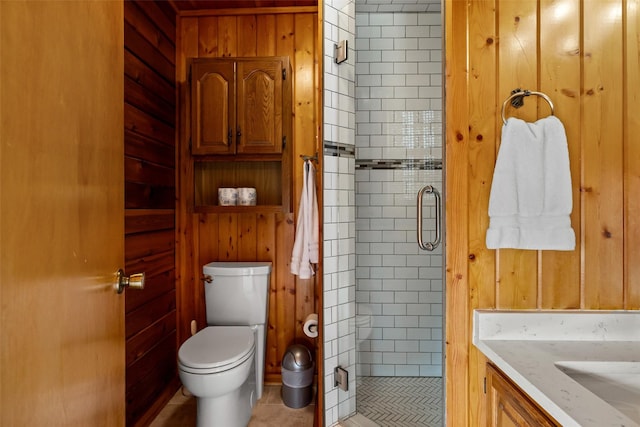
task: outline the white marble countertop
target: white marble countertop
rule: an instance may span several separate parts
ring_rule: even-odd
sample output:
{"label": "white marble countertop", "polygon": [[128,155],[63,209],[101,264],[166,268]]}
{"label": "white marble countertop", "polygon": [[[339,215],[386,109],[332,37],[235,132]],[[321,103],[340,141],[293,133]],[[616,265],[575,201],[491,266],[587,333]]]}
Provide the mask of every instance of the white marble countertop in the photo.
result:
{"label": "white marble countertop", "polygon": [[[564,373],[555,364],[559,362],[600,361],[609,362],[640,362],[640,311],[516,311],[474,310],[473,343],[487,358],[508,376],[541,407],[563,426],[602,427],[640,427],[640,423],[632,419]],[[636,397],[630,397],[635,400],[628,404],[634,407],[640,403],[635,401]]]}

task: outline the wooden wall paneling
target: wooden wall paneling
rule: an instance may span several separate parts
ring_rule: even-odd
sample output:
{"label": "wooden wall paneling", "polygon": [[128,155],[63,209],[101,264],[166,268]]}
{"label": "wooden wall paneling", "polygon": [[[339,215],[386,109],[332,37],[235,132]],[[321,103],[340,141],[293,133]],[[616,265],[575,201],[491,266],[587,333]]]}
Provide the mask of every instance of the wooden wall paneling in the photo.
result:
{"label": "wooden wall paneling", "polygon": [[[176,309],[175,292],[173,289],[170,293],[165,293],[160,296],[133,310],[127,314],[126,333],[127,340],[132,337],[169,313]],[[175,355],[175,350],[173,354]]]}
{"label": "wooden wall paneling", "polygon": [[131,292],[132,296],[126,300],[126,304],[125,308],[126,312],[130,312],[143,305],[148,301],[156,298],[161,295],[169,292],[175,289],[175,271],[166,261],[170,259],[166,254],[162,254],[155,270],[146,278],[145,288],[146,292]]}
{"label": "wooden wall paneling", "polygon": [[169,53],[175,57],[176,49],[175,51],[176,43],[176,20],[175,11],[171,10],[168,14],[166,10],[163,10],[163,2],[145,1],[137,1],[135,4],[154,25],[160,30],[163,37],[173,45],[174,49]]}
{"label": "wooden wall paneling", "polygon": [[[446,219],[448,226],[446,263],[446,309],[448,320],[446,331],[446,359],[447,426],[481,426],[485,396],[473,382],[481,378],[485,362],[471,343],[470,316],[473,307],[492,308],[491,292],[497,295],[495,307],[503,309],[537,308],[552,309],[614,309],[637,308],[640,289],[637,278],[640,272],[633,261],[640,250],[638,223],[635,213],[639,204],[640,156],[635,141],[640,121],[634,109],[640,94],[640,63],[637,56],[639,20],[636,1],[584,2],[577,0],[560,3],[548,0],[524,1],[496,0],[492,2],[445,2],[446,84],[446,190]],[[576,251],[562,252],[544,251],[519,261],[522,251],[499,251],[494,264],[499,275],[496,281],[490,273],[480,274],[481,269],[491,270],[490,256],[477,257],[483,219],[476,219],[477,212],[487,202],[488,192],[481,196],[469,195],[483,189],[479,183],[485,162],[493,165],[494,154],[483,152],[477,137],[484,123],[482,111],[496,107],[490,97],[501,103],[515,87],[538,89],[550,95],[556,107],[556,114],[564,123],[568,138],[574,193],[574,210],[572,221],[578,244]],[[548,107],[544,101],[526,97],[524,107],[509,114],[531,120],[548,115]],[[497,69],[493,70],[482,32],[490,32],[492,19],[496,23],[499,37]],[[495,96],[491,94],[485,74],[495,74]],[[499,109],[492,120],[500,124]]]}
{"label": "wooden wall paneling", "polygon": [[128,367],[142,358],[151,349],[166,336],[170,335],[175,339],[176,320],[175,311],[172,311],[150,326],[149,326],[146,334],[139,334],[129,340],[130,351],[126,354],[126,363]]}
{"label": "wooden wall paneling", "polygon": [[[499,38],[498,95],[500,107],[513,90],[517,88],[534,90],[538,88],[537,73],[538,69],[537,46],[537,12],[535,0],[500,2],[498,17]],[[503,249],[497,251],[497,308],[535,308],[537,304],[537,283],[538,254],[534,251]],[[505,117],[517,117],[529,121],[537,119],[535,98],[528,98],[520,109],[506,108]]]}
{"label": "wooden wall paneling", "polygon": [[[174,83],[168,81],[158,74],[130,51],[125,51],[125,65],[124,63],[125,76],[131,79],[147,90],[147,93],[152,93],[159,97],[171,105],[175,113],[175,88]],[[175,117],[172,117],[171,122],[175,122]]]}
{"label": "wooden wall paneling", "polygon": [[142,209],[140,210],[129,211],[125,212],[125,233],[128,234],[153,231],[154,230],[169,229],[173,229],[175,224],[174,209],[160,210]]}
{"label": "wooden wall paneling", "polygon": [[[175,357],[165,357],[175,353],[175,331],[163,337],[151,351],[133,363],[127,370],[126,387],[126,402],[130,419],[136,420],[136,425],[147,425],[153,420],[153,416],[149,417],[149,408],[156,406],[158,390],[171,389],[174,394],[177,387],[177,369]],[[159,413],[161,407],[156,409]]]}
{"label": "wooden wall paneling", "polygon": [[172,204],[170,203],[175,200],[175,188],[171,187],[153,187],[145,183],[125,182],[125,196],[126,194],[125,205],[125,209],[146,209],[148,208],[165,209]]}
{"label": "wooden wall paneling", "polygon": [[174,250],[175,246],[175,242],[173,236],[173,230],[162,230],[149,233],[129,235],[126,236],[125,243],[127,250],[125,256],[125,261],[129,262],[136,259],[146,257],[165,252]]}
{"label": "wooden wall paneling", "polygon": [[583,8],[583,25],[584,53],[583,62],[584,90],[582,130],[583,142],[583,233],[585,241],[584,268],[584,308],[596,309],[619,308],[623,306],[623,170],[623,107],[622,86],[623,54],[621,18],[622,14],[622,0],[603,2],[590,2]]}
{"label": "wooden wall paneling", "polygon": [[[579,0],[568,1],[562,4],[548,0],[540,0],[540,91],[550,96],[555,108],[555,114],[563,123],[566,132],[571,170],[573,207],[571,218],[572,226],[576,236],[576,249],[572,251],[543,251],[541,266],[541,309],[580,309],[580,250],[582,242],[580,231],[581,206],[580,201],[580,176],[581,128],[578,120],[581,116],[581,81],[575,77],[580,75],[580,16],[578,12],[580,8]],[[546,102],[542,100],[541,111],[545,112]],[[567,13],[561,13],[560,8],[567,8]]]}
{"label": "wooden wall paneling", "polygon": [[195,230],[194,237],[197,237],[197,244],[193,246],[198,248],[198,261],[196,267],[199,275],[200,267],[212,261],[219,259],[219,249],[217,228],[218,220],[218,214],[198,214],[199,221],[198,222],[199,228]]}
{"label": "wooden wall paneling", "polygon": [[157,49],[153,42],[144,38],[129,22],[126,22],[126,15],[124,28],[125,40],[128,49],[136,53],[137,56],[151,68],[169,82],[173,82],[175,77],[175,69],[174,60],[164,56]]}
{"label": "wooden wall paneling", "polygon": [[502,101],[496,98],[497,85],[496,24],[493,11],[495,6],[492,2],[475,2],[470,4],[469,13],[475,25],[470,28],[470,47],[469,62],[471,71],[477,84],[470,88],[469,97],[470,108],[474,114],[470,116],[469,155],[469,206],[471,211],[485,213],[485,215],[476,215],[470,218],[469,237],[469,280],[477,291],[472,295],[474,307],[495,307],[495,259],[496,251],[486,249],[486,232],[489,225],[488,204],[496,156],[496,145],[499,140],[502,123],[495,120]]}
{"label": "wooden wall paneling", "polygon": [[259,213],[257,215],[255,227],[256,251],[256,260],[261,261],[268,261],[275,264],[275,259],[274,257],[277,251],[275,234],[276,232],[276,219],[274,213]]}
{"label": "wooden wall paneling", "polygon": [[125,90],[127,93],[127,102],[131,104],[166,123],[173,123],[175,119],[175,100],[167,102],[153,91],[147,89],[126,75],[125,82]]}
{"label": "wooden wall paneling", "polygon": [[277,301],[276,310],[276,317],[277,321],[276,332],[276,339],[278,350],[276,364],[278,372],[271,372],[271,374],[276,374],[275,378],[277,381],[281,363],[281,359],[287,347],[294,342],[295,334],[296,313],[299,309],[296,305],[296,277],[290,273],[290,262],[293,245],[293,221],[283,213],[277,213],[275,222],[276,228],[276,244],[277,250],[275,263],[277,267],[276,274]]}
{"label": "wooden wall paneling", "polygon": [[258,15],[256,24],[257,28],[256,33],[256,56],[276,56],[276,48],[275,50],[276,42],[276,33],[274,30],[276,27],[276,16],[271,14],[272,15]]}
{"label": "wooden wall paneling", "polygon": [[[189,315],[189,319],[196,321],[196,330],[200,330],[206,326],[206,316],[203,266],[218,259],[217,254],[218,247],[217,240],[217,233],[211,224],[217,225],[217,215],[197,214],[199,215],[192,215],[193,221],[193,229],[190,235],[190,243],[193,249],[191,256],[190,273],[193,280],[192,294],[190,303],[193,304],[192,311]],[[184,337],[185,341],[190,335]]]}
{"label": "wooden wall paneling", "polygon": [[258,261],[268,261],[272,262],[272,270],[270,278],[269,303],[269,308],[266,331],[267,335],[267,345],[265,357],[265,375],[267,379],[271,373],[278,371],[278,350],[276,333],[277,327],[277,295],[278,291],[277,276],[277,269],[278,269],[276,256],[277,252],[276,241],[276,219],[275,214],[271,213],[270,214],[260,213],[257,218],[256,227],[256,233],[255,237],[258,243],[256,255]]}
{"label": "wooden wall paneling", "polygon": [[130,182],[146,183],[154,186],[175,188],[173,168],[168,168],[164,166],[146,162],[145,160],[126,157],[125,160],[125,174]]}
{"label": "wooden wall paneling", "polygon": [[175,81],[175,22],[161,10],[159,3],[126,1],[124,5],[125,49],[124,77],[125,191],[125,267],[127,272],[145,271],[146,277],[145,290],[126,293],[125,318],[127,337],[126,351],[127,369],[126,374],[127,400],[126,417],[127,425],[147,425],[175,392],[178,382],[175,363],[176,356],[175,235],[175,134],[176,112]]}
{"label": "wooden wall paneling", "polygon": [[127,141],[125,148],[125,155],[134,158],[141,158],[153,163],[170,167],[175,169],[175,158],[173,154],[175,150],[175,146],[171,146],[167,145],[148,137],[141,135],[129,130],[125,130],[125,138]]}
{"label": "wooden wall paneling", "polygon": [[[298,118],[294,121],[293,173],[294,179],[293,198],[294,212],[297,212],[302,186],[302,175],[304,162],[299,156],[320,153],[315,136],[315,119],[316,91],[314,85],[308,83],[315,81],[316,60],[317,56],[315,37],[317,32],[315,15],[307,14],[294,15],[294,30],[295,36],[293,49],[295,53],[292,62],[294,73],[294,91],[296,95],[296,101],[294,105],[294,117]],[[294,330],[295,338],[306,343],[311,349],[315,349],[318,344],[304,335],[302,327],[307,316],[312,313],[316,312],[315,301],[315,295],[316,281],[321,279],[317,275],[310,279],[301,279],[295,276],[295,304],[296,308]],[[286,221],[291,234],[288,240],[293,243],[295,229],[294,224],[295,216],[291,213]],[[322,173],[316,162],[316,182],[317,194],[322,192],[318,184],[318,176]],[[286,252],[291,253],[292,245]]]}
{"label": "wooden wall paneling", "polygon": [[469,409],[469,351],[474,351],[470,342],[471,314],[469,304],[468,250],[469,246],[469,176],[468,172],[469,112],[467,106],[469,102],[467,79],[468,29],[466,25],[469,17],[466,2],[454,1],[445,1],[445,61],[446,65],[445,86],[447,101],[445,105],[446,122],[445,131],[445,154],[446,158],[445,185],[446,194],[445,201],[446,223],[451,225],[447,234],[445,279],[445,306],[448,319],[445,331],[445,366],[446,424],[450,427],[479,425],[470,422]]}
{"label": "wooden wall paneling", "polygon": [[640,134],[640,115],[637,108],[640,104],[640,61],[637,55],[640,50],[640,5],[638,0],[633,0],[626,3],[627,8],[624,14],[625,24],[625,43],[624,104],[624,125],[625,193],[625,271],[625,309],[640,309],[640,278],[640,265],[637,261],[640,257],[640,201],[640,145],[636,143]]}
{"label": "wooden wall paneling", "polygon": [[218,261],[238,261],[238,218],[237,214],[219,214],[218,229]]}
{"label": "wooden wall paneling", "polygon": [[238,16],[237,33],[238,57],[248,57],[257,56],[257,24],[255,15]]}
{"label": "wooden wall paneling", "polygon": [[256,217],[256,213],[240,213],[238,216],[238,260],[240,261],[251,260],[249,261],[257,260],[257,243],[256,234],[257,230]]}
{"label": "wooden wall paneling", "polygon": [[[476,83],[469,91],[469,108],[473,112],[469,117],[469,182],[469,208],[471,212],[480,212],[485,214],[472,215],[469,219],[469,235],[468,264],[469,286],[475,291],[470,294],[471,308],[486,307],[495,307],[496,273],[495,265],[496,251],[486,248],[486,231],[489,225],[488,204],[496,156],[496,147],[502,123],[496,120],[496,112],[500,106],[500,100],[496,99],[497,87],[497,42],[495,8],[495,2],[473,2],[469,4],[470,25],[469,38],[469,67]],[[480,393],[484,383],[483,355],[476,351],[470,352],[469,387],[472,393]],[[478,403],[469,407],[470,416],[477,420],[485,419],[484,406]]]}
{"label": "wooden wall paneling", "polygon": [[315,112],[315,87],[309,83],[314,80],[316,51],[314,36],[316,32],[314,17],[309,15],[300,15],[295,17],[294,25],[296,37],[293,48],[295,52],[292,62],[294,73],[294,91],[296,95],[296,101],[294,105],[294,115],[297,119],[294,123],[294,131],[293,164],[294,184],[293,189],[294,205],[296,214],[303,181],[303,162],[300,155],[312,155],[319,151],[315,136],[314,120]]}
{"label": "wooden wall paneling", "polygon": [[172,126],[159,120],[145,112],[129,104],[125,104],[125,131],[128,130],[132,132],[138,133],[157,140],[168,145],[174,145],[175,135],[174,136],[175,131]]}
{"label": "wooden wall paneling", "polygon": [[218,46],[218,17],[211,17],[191,18],[189,25],[193,27],[194,21],[198,23],[196,27],[198,36],[197,45],[198,48],[197,54],[192,53],[190,57],[216,57],[220,56]]}
{"label": "wooden wall paneling", "polygon": [[188,144],[190,127],[183,125],[188,122],[188,109],[183,107],[187,102],[189,89],[186,83],[188,71],[186,65],[187,58],[199,56],[199,31],[198,18],[183,17],[177,20],[177,46],[176,83],[178,87],[178,143],[176,147],[176,156],[178,164],[176,179],[178,186],[176,201],[176,237],[177,243],[176,257],[177,275],[176,279],[178,316],[177,332],[178,345],[182,344],[191,334],[191,321],[196,320],[199,328],[204,327],[204,320],[203,311],[198,308],[204,301],[199,296],[200,276],[195,273],[198,257],[195,251],[197,241],[198,219],[192,214],[193,198],[193,189],[189,177],[193,175],[193,164],[189,161],[190,157]]}
{"label": "wooden wall paneling", "polygon": [[294,40],[296,36],[294,24],[294,14],[280,14],[276,16],[276,25],[275,29],[276,35],[276,56],[283,56],[288,55],[291,59],[291,65],[294,70],[296,68],[295,59],[296,59],[294,47]]}
{"label": "wooden wall paneling", "polygon": [[237,16],[220,16],[218,19],[218,56],[223,57],[237,57],[238,55],[237,40],[237,33],[238,29],[237,24]]}
{"label": "wooden wall paneling", "polygon": [[[145,40],[153,44],[157,52],[164,58],[172,64],[175,64],[175,24],[172,29],[170,26],[165,26],[164,31],[159,30],[154,22],[143,12],[142,7],[144,7],[143,2],[124,1],[124,11],[125,21],[132,26],[139,35]],[[151,5],[147,5],[146,10],[152,10]],[[162,13],[156,13],[155,16],[159,16]]]}

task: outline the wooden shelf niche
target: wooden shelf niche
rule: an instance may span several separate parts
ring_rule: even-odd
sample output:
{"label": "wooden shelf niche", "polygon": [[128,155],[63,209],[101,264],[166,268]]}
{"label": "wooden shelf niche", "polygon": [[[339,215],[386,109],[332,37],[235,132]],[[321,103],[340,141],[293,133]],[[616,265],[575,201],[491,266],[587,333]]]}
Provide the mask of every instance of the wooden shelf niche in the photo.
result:
{"label": "wooden shelf niche", "polygon": [[[284,190],[290,186],[283,184],[282,162],[278,160],[216,161],[195,161],[194,198],[196,212],[242,212],[256,210],[263,211],[268,210],[288,212],[290,204],[288,190]],[[257,206],[218,206],[218,189],[227,187],[233,188],[246,187],[256,188],[257,196]]]}

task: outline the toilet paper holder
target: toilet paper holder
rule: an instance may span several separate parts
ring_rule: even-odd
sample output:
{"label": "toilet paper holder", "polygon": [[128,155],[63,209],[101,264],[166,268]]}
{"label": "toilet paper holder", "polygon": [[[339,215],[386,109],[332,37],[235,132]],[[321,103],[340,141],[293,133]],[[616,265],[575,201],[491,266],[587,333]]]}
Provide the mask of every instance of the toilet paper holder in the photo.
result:
{"label": "toilet paper holder", "polygon": [[311,313],[313,314],[308,315],[305,320],[303,324],[303,332],[307,337],[312,338],[318,338],[318,315],[315,313]]}

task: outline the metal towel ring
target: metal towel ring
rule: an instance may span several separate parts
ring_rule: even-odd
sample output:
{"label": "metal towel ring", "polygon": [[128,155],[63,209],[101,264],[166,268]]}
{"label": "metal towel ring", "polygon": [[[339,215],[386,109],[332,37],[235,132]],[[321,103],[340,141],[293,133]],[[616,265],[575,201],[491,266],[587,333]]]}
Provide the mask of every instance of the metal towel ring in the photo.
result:
{"label": "metal towel ring", "polygon": [[520,107],[524,104],[523,97],[532,95],[536,95],[541,97],[549,104],[551,111],[551,115],[554,115],[554,106],[550,98],[544,93],[540,92],[525,90],[524,91],[516,90],[505,100],[502,106],[501,112],[501,116],[504,124],[508,123],[507,122],[505,116],[505,110],[507,103],[511,102],[512,106],[516,108]]}

